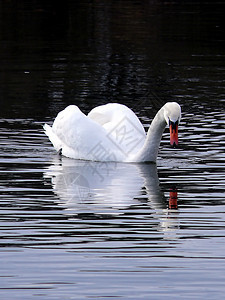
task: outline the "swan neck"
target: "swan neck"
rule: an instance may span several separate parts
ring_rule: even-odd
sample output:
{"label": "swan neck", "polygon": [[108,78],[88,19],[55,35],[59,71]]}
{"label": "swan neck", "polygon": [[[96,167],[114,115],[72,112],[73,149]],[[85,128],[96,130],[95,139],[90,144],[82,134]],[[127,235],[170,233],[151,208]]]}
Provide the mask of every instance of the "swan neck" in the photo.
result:
{"label": "swan neck", "polygon": [[157,157],[160,143],[162,136],[163,133],[166,126],[166,122],[164,116],[164,110],[165,109],[161,108],[156,115],[153,120],[148,130],[145,142],[142,149],[140,151],[137,155],[137,161],[141,161],[156,162]]}

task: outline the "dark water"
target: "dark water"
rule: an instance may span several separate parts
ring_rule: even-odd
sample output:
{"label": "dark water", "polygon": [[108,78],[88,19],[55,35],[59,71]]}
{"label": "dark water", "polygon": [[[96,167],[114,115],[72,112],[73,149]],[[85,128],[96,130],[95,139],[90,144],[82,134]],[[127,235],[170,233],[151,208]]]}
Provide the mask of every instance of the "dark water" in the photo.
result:
{"label": "dark water", "polygon": [[[224,295],[225,267],[225,100],[225,41],[223,17],[224,7],[223,2],[157,1],[65,1],[63,5],[46,1],[2,1],[0,5],[0,105],[0,201],[1,211],[0,228],[1,232],[0,249],[1,268],[0,275],[0,299],[222,299]],[[97,105],[109,102],[124,103],[133,109],[147,128],[156,111],[167,101],[179,101],[183,113],[179,133],[180,149],[170,149],[168,143],[168,128],[164,133],[157,164],[92,163],[57,157],[42,129],[44,122],[51,123],[56,114],[68,104],[77,104],[85,113]]]}

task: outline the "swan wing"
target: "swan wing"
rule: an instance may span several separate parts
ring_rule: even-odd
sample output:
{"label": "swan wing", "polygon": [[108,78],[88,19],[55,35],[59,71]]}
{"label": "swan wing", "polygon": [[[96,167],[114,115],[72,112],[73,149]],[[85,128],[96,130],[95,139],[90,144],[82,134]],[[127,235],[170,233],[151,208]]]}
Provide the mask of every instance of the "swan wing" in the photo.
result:
{"label": "swan wing", "polygon": [[123,119],[127,119],[128,120],[130,125],[128,129],[132,129],[132,126],[139,130],[139,131],[145,135],[145,131],[143,125],[133,111],[126,106],[121,104],[115,103],[109,103],[107,104],[96,107],[89,112],[88,117],[96,122],[105,128],[107,132],[108,132],[116,127],[119,123],[123,121]]}
{"label": "swan wing", "polygon": [[63,155],[71,158],[80,159],[102,161],[127,161],[127,157],[135,153],[140,150],[144,143],[146,135],[143,127],[141,123],[134,113],[124,105],[116,104],[110,104],[106,105],[100,106],[92,110],[87,116],[83,114],[77,106],[71,105],[66,108],[57,115],[52,127],[46,124],[44,126],[45,132],[57,151],[61,151]]}
{"label": "swan wing", "polygon": [[99,106],[90,111],[88,117],[96,122],[102,126],[106,130],[107,134],[107,138],[110,139],[117,148],[120,151],[127,157],[122,160],[127,161],[128,157],[136,154],[143,146],[146,138],[146,134],[143,126],[138,118],[133,111],[126,106],[121,104],[114,103],[110,103],[105,105]]}
{"label": "swan wing", "polygon": [[61,150],[63,155],[72,158],[78,159],[93,160],[98,160],[93,156],[96,147],[104,141],[106,137],[106,132],[104,128],[99,124],[92,120],[82,113],[78,107],[74,105],[70,105],[58,114],[54,122],[52,127],[46,124],[44,126],[45,131],[56,150],[57,151]]}

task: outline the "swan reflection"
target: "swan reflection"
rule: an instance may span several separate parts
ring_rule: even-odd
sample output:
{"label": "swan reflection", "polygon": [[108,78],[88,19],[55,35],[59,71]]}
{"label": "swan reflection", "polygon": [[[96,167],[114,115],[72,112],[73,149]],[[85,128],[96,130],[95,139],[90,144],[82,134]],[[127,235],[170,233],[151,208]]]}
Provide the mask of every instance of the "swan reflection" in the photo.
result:
{"label": "swan reflection", "polygon": [[177,198],[176,191],[171,190],[169,200],[165,197],[160,187],[156,164],[133,164],[110,162],[97,162],[73,160],[63,157],[59,158],[55,157],[54,161],[44,174],[45,178],[50,179],[54,192],[60,198],[60,203],[65,209],[79,212],[87,210],[101,213],[106,209],[125,209],[145,203],[151,211],[149,213],[159,221],[159,229],[164,231],[175,230],[179,227],[177,216]]}

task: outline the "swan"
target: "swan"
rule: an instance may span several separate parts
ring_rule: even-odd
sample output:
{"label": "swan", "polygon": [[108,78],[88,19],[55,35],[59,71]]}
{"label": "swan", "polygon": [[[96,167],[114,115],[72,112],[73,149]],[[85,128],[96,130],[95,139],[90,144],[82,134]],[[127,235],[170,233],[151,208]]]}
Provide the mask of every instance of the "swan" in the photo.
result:
{"label": "swan", "polygon": [[52,127],[47,124],[44,124],[45,133],[49,138],[57,152],[69,158],[94,161],[110,162],[156,162],[159,146],[164,129],[168,125],[170,129],[170,144],[175,147],[178,143],[178,127],[181,117],[181,109],[179,104],[175,102],[167,102],[157,113],[152,122],[146,135],[143,125],[133,111],[124,105],[116,103],[110,103],[96,107],[90,111],[87,116],[75,105],[70,105],[60,112],[58,114],[53,123]]}

